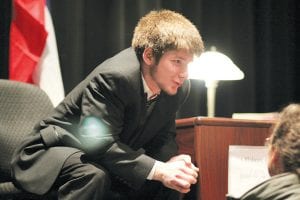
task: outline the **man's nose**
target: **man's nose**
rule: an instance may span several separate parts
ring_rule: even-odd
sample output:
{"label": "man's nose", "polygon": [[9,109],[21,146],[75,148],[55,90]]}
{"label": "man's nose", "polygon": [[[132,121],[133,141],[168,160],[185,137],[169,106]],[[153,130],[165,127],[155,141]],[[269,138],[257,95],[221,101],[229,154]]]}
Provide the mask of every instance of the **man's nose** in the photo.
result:
{"label": "man's nose", "polygon": [[188,75],[188,72],[186,71],[181,73],[180,72],[179,77],[181,79],[187,79]]}

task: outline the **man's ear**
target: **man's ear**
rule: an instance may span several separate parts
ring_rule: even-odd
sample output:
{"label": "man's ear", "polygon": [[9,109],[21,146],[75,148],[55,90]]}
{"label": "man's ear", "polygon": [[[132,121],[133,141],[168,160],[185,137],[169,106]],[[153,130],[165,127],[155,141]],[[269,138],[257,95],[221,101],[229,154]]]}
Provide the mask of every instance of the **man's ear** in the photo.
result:
{"label": "man's ear", "polygon": [[143,62],[144,60],[145,64],[150,66],[154,64],[155,60],[154,55],[153,57],[153,52],[152,48],[145,48],[145,49],[142,56],[143,58]]}
{"label": "man's ear", "polygon": [[283,168],[282,161],[280,154],[276,149],[277,148],[271,147],[269,154],[269,172],[271,176],[278,174],[283,172]]}

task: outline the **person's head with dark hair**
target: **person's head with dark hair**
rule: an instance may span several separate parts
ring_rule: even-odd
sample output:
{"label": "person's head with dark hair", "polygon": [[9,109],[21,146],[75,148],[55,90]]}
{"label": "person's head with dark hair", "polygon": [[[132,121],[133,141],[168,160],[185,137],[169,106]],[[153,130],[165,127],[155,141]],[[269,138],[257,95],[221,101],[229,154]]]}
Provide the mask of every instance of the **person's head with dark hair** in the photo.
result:
{"label": "person's head with dark hair", "polygon": [[290,104],[281,111],[279,119],[270,138],[269,164],[268,166],[270,174],[274,175],[285,172],[292,172],[297,173],[300,177],[300,104]]}
{"label": "person's head with dark hair", "polygon": [[170,50],[179,50],[179,49],[188,51],[188,52],[199,56],[203,52],[204,48],[203,42],[198,30],[192,22],[182,15],[176,12],[168,10],[161,10],[159,11],[152,11],[140,19],[134,31],[132,42],[132,46],[135,50],[139,59],[142,60],[142,55],[143,51],[147,48],[151,48],[153,52],[156,62],[158,62],[163,53]]}

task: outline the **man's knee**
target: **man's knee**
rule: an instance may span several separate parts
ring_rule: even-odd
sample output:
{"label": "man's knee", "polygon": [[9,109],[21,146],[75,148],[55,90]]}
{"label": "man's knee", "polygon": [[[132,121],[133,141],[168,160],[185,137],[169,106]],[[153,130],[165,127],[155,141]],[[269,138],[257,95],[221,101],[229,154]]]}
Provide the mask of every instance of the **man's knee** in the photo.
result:
{"label": "man's knee", "polygon": [[91,163],[87,162],[82,158],[82,154],[78,153],[71,156],[65,163],[63,167],[60,175],[57,181],[58,192],[61,199],[102,199],[106,192],[110,187],[111,183],[108,172],[101,166]]}

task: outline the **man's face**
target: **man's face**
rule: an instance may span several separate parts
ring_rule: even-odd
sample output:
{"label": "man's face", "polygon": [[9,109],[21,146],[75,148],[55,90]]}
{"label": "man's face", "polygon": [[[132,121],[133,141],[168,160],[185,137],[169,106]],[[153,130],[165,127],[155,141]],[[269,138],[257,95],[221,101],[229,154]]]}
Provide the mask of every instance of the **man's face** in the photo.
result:
{"label": "man's face", "polygon": [[172,50],[164,53],[159,61],[160,62],[156,65],[152,66],[151,70],[150,71],[152,78],[158,87],[163,91],[170,95],[175,95],[177,92],[178,88],[182,86],[183,82],[187,79],[188,75],[188,65],[193,59],[193,54],[186,52],[188,51],[180,50]]}

